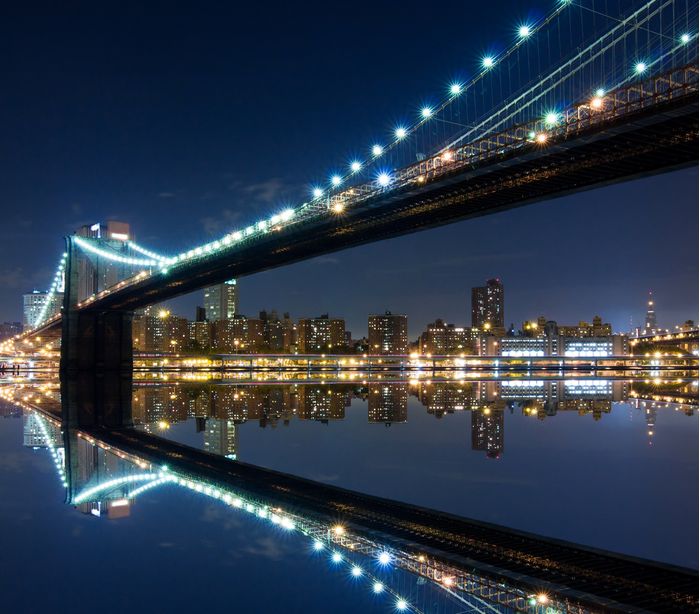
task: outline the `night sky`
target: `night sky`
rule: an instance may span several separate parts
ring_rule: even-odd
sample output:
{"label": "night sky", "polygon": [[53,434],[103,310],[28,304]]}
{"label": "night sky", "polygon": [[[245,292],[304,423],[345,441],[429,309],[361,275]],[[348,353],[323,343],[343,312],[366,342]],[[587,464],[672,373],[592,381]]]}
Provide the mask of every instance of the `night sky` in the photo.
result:
{"label": "night sky", "polygon": [[[19,13],[6,6],[0,11],[1,131],[0,320],[21,318],[21,293],[48,286],[62,246],[61,236],[85,223],[113,219],[128,221],[140,243],[171,254],[307,197],[309,184],[327,178],[331,171],[415,109],[427,97],[443,91],[447,83],[472,72],[483,50],[509,40],[519,19],[549,11],[551,3],[538,0],[487,3],[461,2],[439,12],[424,3],[375,1],[347,3],[247,3],[225,8],[209,5],[80,4]],[[697,231],[697,168],[589,192],[327,256],[241,280],[242,312],[253,316],[262,308],[290,311],[295,318],[329,312],[346,318],[356,337],[366,333],[366,314],[387,309],[408,314],[412,337],[438,316],[461,325],[469,324],[469,288],[497,275],[506,287],[506,321],[518,323],[541,314],[567,324],[599,314],[619,331],[643,322],[645,293],[654,289],[660,325],[672,325],[698,315]],[[179,301],[178,309],[191,318],[199,296]]]}

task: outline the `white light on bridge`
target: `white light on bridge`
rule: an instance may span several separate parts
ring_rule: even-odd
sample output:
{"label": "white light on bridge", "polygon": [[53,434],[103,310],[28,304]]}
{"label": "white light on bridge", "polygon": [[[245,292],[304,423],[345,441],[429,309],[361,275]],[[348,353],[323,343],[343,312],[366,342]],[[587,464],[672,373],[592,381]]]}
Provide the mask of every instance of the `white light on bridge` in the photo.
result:
{"label": "white light on bridge", "polygon": [[526,25],[521,25],[518,30],[518,35],[522,38],[526,38],[530,36],[532,32],[530,26]]}
{"label": "white light on bridge", "polygon": [[637,64],[636,62],[634,69],[636,74],[641,74],[645,72],[647,68],[647,67],[646,63],[642,62],[638,62]]}
{"label": "white light on bridge", "polygon": [[315,551],[319,551],[323,549],[324,547],[322,542],[317,540],[317,541],[314,542],[314,546],[313,546]]}
{"label": "white light on bridge", "polygon": [[691,35],[687,33],[685,33],[681,35],[680,39],[681,43],[685,44],[689,43],[691,39]]}
{"label": "white light on bridge", "polygon": [[384,585],[383,584],[379,582],[375,582],[373,585],[373,592],[377,594],[381,593],[384,589]]}
{"label": "white light on bridge", "polygon": [[598,97],[602,98],[605,94],[605,90],[602,88],[597,88],[595,92],[595,96]]}
{"label": "white light on bridge", "polygon": [[549,127],[553,126],[557,124],[559,120],[559,116],[558,113],[554,112],[548,112],[545,116],[544,120],[545,124]]}
{"label": "white light on bridge", "polygon": [[490,56],[487,56],[482,59],[482,64],[483,68],[488,69],[492,68],[494,66],[495,62],[494,58]]}
{"label": "white light on bridge", "polygon": [[400,611],[404,611],[408,609],[408,604],[405,600],[401,599],[398,599],[396,603],[396,609]]}
{"label": "white light on bridge", "polygon": [[333,186],[339,186],[342,182],[342,178],[338,175],[334,175],[331,179],[331,182]]}
{"label": "white light on bridge", "polygon": [[424,118],[428,118],[432,116],[433,112],[432,108],[428,107],[423,107],[421,110],[421,116]]}
{"label": "white light on bridge", "polygon": [[317,187],[315,189],[314,187],[312,193],[314,197],[315,198],[319,198],[323,195],[323,191],[321,188]]}
{"label": "white light on bridge", "polygon": [[381,552],[378,557],[378,560],[380,564],[385,565],[389,564],[391,560],[391,555],[387,552]]}
{"label": "white light on bridge", "polygon": [[384,172],[383,172],[378,175],[377,180],[378,184],[383,187],[384,187],[388,186],[391,181],[391,177],[388,173]]}
{"label": "white light on bridge", "polygon": [[462,89],[462,85],[458,83],[453,83],[452,85],[451,83],[449,90],[451,95],[457,95],[461,93]]}
{"label": "white light on bridge", "polygon": [[407,136],[407,132],[406,128],[402,127],[398,127],[395,131],[395,135],[397,139],[402,139],[406,137]]}
{"label": "white light on bridge", "polygon": [[376,157],[382,155],[383,151],[383,147],[379,145],[374,145],[372,148],[372,155]]}
{"label": "white light on bridge", "polygon": [[361,162],[357,161],[353,161],[350,165],[350,168],[353,173],[355,173],[361,170],[362,166]]}
{"label": "white light on bridge", "polygon": [[353,566],[351,570],[351,573],[353,577],[360,577],[362,574],[362,569],[358,566]]}
{"label": "white light on bridge", "polygon": [[342,561],[342,557],[339,552],[334,552],[331,558],[334,563],[339,563]]}

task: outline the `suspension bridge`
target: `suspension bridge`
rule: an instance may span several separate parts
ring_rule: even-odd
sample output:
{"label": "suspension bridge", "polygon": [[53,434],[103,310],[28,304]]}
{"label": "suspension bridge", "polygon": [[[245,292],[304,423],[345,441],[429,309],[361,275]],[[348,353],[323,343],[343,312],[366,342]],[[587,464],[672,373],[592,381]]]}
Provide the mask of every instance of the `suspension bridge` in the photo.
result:
{"label": "suspension bridge", "polygon": [[[309,200],[296,206],[288,206],[239,228],[228,229],[220,238],[167,256],[126,238],[119,250],[104,238],[69,235],[45,304],[34,328],[23,336],[62,336],[62,369],[68,372],[99,369],[128,371],[132,368],[131,315],[134,310],[214,284],[332,252],[605,185],[695,165],[698,159],[698,7],[689,0],[631,1],[559,0],[543,18],[514,26],[513,39],[498,52],[482,56],[472,78],[449,83],[444,94],[413,110],[412,119],[393,127],[387,139],[366,145],[366,155],[347,160],[345,170],[332,172],[327,183],[312,186]],[[86,262],[121,270],[120,278],[83,296],[80,290]],[[51,298],[64,289],[62,308],[52,313]]]}

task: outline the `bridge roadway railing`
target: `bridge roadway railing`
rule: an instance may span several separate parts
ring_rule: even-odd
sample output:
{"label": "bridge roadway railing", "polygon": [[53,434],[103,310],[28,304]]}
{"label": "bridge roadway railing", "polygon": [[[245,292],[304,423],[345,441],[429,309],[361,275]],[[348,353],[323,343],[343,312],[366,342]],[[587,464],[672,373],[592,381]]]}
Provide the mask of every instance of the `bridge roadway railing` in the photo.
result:
{"label": "bridge roadway railing", "polygon": [[496,133],[488,134],[472,142],[451,150],[445,150],[409,166],[392,171],[390,183],[382,187],[377,180],[356,184],[302,205],[295,210],[287,210],[287,215],[275,216],[268,222],[262,222],[170,259],[167,265],[153,271],[144,271],[81,302],[77,307],[88,307],[100,298],[129,287],[152,275],[166,273],[171,268],[203,263],[212,255],[221,251],[250,245],[269,233],[301,225],[307,225],[330,215],[338,215],[347,209],[358,206],[374,198],[406,189],[427,186],[431,183],[475,168],[479,165],[509,153],[542,149],[588,131],[645,110],[698,94],[698,66],[690,65],[607,92],[603,96],[591,98],[569,107],[559,115],[555,124],[549,126],[542,117]]}

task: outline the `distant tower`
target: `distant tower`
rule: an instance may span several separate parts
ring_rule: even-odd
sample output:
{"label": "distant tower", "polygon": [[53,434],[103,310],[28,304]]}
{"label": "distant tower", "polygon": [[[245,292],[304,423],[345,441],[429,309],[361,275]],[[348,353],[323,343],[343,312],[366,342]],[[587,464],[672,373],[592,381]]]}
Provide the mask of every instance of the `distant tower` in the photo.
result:
{"label": "distant tower", "polygon": [[657,328],[657,322],[655,310],[655,303],[654,303],[652,291],[649,291],[649,295],[648,299],[644,330],[647,333],[653,333]]}

